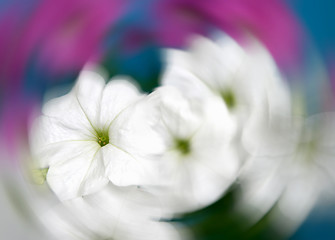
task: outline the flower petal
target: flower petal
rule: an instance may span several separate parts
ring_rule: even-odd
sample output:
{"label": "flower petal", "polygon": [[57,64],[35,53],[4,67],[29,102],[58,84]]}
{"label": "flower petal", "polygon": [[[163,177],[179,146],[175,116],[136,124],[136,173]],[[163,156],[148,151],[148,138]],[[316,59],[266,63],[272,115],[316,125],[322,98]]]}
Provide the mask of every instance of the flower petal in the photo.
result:
{"label": "flower petal", "polygon": [[156,202],[154,196],[136,187],[127,187],[121,188],[109,183],[103,190],[91,195],[67,201],[48,212],[43,217],[43,223],[51,230],[54,235],[63,239],[108,239],[128,239],[132,240],[145,239],[156,239],[160,240],[175,239],[180,239],[178,232],[170,224],[153,220],[153,218],[159,219],[159,213],[149,204]]}
{"label": "flower petal", "polygon": [[[61,200],[69,199],[72,198],[93,192],[99,189],[103,186],[107,184],[108,181],[104,173],[105,170],[100,151],[100,146],[96,143],[88,142],[84,143],[82,142],[78,143],[73,142],[69,143],[55,144],[53,148],[48,149],[45,153],[51,158],[53,163],[50,167],[47,176],[47,181],[51,188]],[[48,157],[44,155],[44,159]]]}
{"label": "flower petal", "polygon": [[133,103],[140,99],[142,95],[139,92],[135,85],[124,79],[123,80],[119,79],[112,79],[106,86],[103,91],[102,95],[101,104],[101,109],[99,122],[102,129],[107,129],[112,121],[117,117],[120,112]]}
{"label": "flower petal", "polygon": [[201,125],[202,121],[202,117],[203,111],[202,105],[197,102],[193,102],[188,100],[182,93],[179,89],[171,86],[165,86],[156,90],[152,97],[156,99],[159,110],[160,116],[165,127],[170,133],[172,137],[175,137],[183,139],[187,139],[194,134]]}
{"label": "flower petal", "polygon": [[166,55],[169,65],[181,67],[189,71],[206,85],[210,89],[215,92],[230,86],[232,81],[234,81],[234,76],[244,61],[245,53],[241,47],[232,39],[228,36],[220,33],[219,39],[215,42],[214,42],[207,38],[199,36],[195,36],[190,42],[190,49],[186,52],[175,50],[168,50]]}
{"label": "flower petal", "polygon": [[110,143],[117,147],[118,147],[135,156],[152,159],[156,155],[162,153],[164,147],[161,136],[155,131],[158,126],[159,128],[160,120],[156,107],[157,107],[157,103],[151,98],[145,98],[126,109],[114,120],[109,129],[109,135]]}
{"label": "flower petal", "polygon": [[[60,143],[67,143],[73,141],[94,141],[95,139],[92,134],[88,129],[81,129],[77,126],[72,127],[65,124],[59,119],[54,118],[46,116],[41,116],[34,124],[30,132],[30,147],[34,155],[38,155],[43,152],[50,147],[49,145]],[[41,158],[41,161],[46,162],[41,165],[48,165],[50,161],[44,158]]]}
{"label": "flower petal", "polygon": [[105,81],[101,75],[96,72],[88,70],[83,70],[80,75],[77,83],[73,90],[73,94],[77,101],[80,109],[82,110],[90,124],[96,127],[99,121],[100,110],[100,106],[103,92],[105,85]]}
{"label": "flower petal", "polygon": [[89,131],[93,137],[94,136],[98,117],[99,116],[101,95],[104,87],[104,80],[98,73],[86,70],[80,74],[78,81],[72,91],[68,94],[50,101],[45,104],[42,111],[45,116],[59,121],[65,127],[72,129],[77,129],[86,133]]}
{"label": "flower petal", "polygon": [[101,150],[103,153],[104,164],[106,165],[106,175],[110,180],[114,184],[118,186],[141,185],[153,185],[157,184],[157,179],[159,176],[159,162],[151,159],[146,159],[142,158],[137,155],[133,155],[125,150],[113,145],[109,144],[104,147]]}

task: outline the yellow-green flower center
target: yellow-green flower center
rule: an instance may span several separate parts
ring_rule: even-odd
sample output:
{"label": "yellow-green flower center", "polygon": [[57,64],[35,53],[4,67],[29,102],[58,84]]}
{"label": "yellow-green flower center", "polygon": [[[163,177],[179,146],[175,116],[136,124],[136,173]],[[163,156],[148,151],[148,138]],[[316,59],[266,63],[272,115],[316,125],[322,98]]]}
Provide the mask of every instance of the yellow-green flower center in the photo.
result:
{"label": "yellow-green flower center", "polygon": [[108,132],[98,132],[97,135],[97,141],[101,147],[102,147],[108,144],[109,143],[109,139]]}
{"label": "yellow-green flower center", "polygon": [[32,172],[31,172],[34,183],[39,184],[37,185],[41,185],[45,182],[46,178],[49,168],[43,168],[41,169],[32,169]]}
{"label": "yellow-green flower center", "polygon": [[221,91],[221,96],[229,109],[231,109],[235,107],[236,105],[236,99],[234,94],[232,90],[228,89],[229,90],[226,90],[222,92]]}
{"label": "yellow-green flower center", "polygon": [[189,154],[191,150],[190,141],[186,139],[176,139],[175,142],[175,147],[181,154],[185,155]]}

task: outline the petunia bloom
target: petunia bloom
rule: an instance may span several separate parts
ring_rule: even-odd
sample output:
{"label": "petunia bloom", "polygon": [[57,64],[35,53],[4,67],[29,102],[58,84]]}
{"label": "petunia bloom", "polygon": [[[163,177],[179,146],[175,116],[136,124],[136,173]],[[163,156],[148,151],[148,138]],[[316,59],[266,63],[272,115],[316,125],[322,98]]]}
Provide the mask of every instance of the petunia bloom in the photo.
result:
{"label": "petunia bloom", "polygon": [[50,232],[49,234],[57,239],[76,240],[106,239],[125,240],[154,239],[163,240],[174,239],[172,240],[185,239],[189,239],[182,236],[172,224],[166,222],[158,221],[159,211],[153,208],[151,204],[156,202],[155,196],[152,195],[135,187],[126,187],[122,188],[109,184],[97,193],[69,200],[55,206],[42,213],[40,217],[43,224]]}
{"label": "petunia bloom", "polygon": [[[163,76],[163,84],[167,86],[173,86],[177,88],[193,102],[201,102],[211,100],[211,105],[215,110],[216,114],[228,114],[237,128],[236,133],[228,148],[237,148],[239,152],[240,163],[247,162],[242,166],[243,170],[250,164],[256,164],[251,160],[254,155],[284,154],[291,149],[284,133],[286,129],[286,120],[291,118],[290,92],[270,55],[264,47],[254,39],[249,39],[249,43],[242,47],[226,34],[218,33],[213,40],[198,36],[191,39],[189,50],[185,51],[166,49],[165,54],[167,66]],[[274,167],[276,162],[269,161],[260,168]],[[253,193],[259,191],[253,191],[246,198],[246,202],[254,199],[250,196],[258,195]],[[273,202],[279,197],[279,193],[271,195]],[[277,130],[275,139],[266,135],[273,136],[271,130]],[[277,144],[288,148],[278,148],[270,147]],[[221,125],[226,125],[222,120]],[[222,162],[226,158],[222,157]]]}
{"label": "petunia bloom", "polygon": [[[329,112],[310,116],[306,118],[302,117],[292,116],[286,119],[279,119],[286,122],[280,127],[267,126],[259,127],[257,133],[264,138],[265,145],[259,145],[258,152],[253,152],[247,164],[242,171],[240,183],[243,191],[241,209],[247,212],[252,220],[256,220],[272,208],[269,220],[279,226],[281,231],[286,234],[291,234],[302,222],[316,203],[321,199],[334,194],[334,161],[333,157],[334,138],[332,134],[334,127],[334,113]],[[285,139],[285,141],[278,141],[281,139]]]}
{"label": "petunia bloom", "polygon": [[[198,36],[191,39],[189,49],[186,51],[168,49],[165,53],[165,59],[167,63],[167,67],[162,79],[163,85],[171,85],[177,87],[186,95],[194,100],[214,98],[218,105],[222,105],[234,119],[242,132],[244,145],[254,144],[253,137],[249,132],[255,129],[255,124],[262,120],[267,122],[274,116],[279,114],[284,115],[290,115],[291,110],[289,89],[269,53],[261,44],[254,39],[250,38],[248,44],[242,47],[230,37],[220,32],[213,36],[214,40]],[[251,146],[246,149],[252,151]]]}
{"label": "petunia bloom", "polygon": [[138,92],[137,88],[128,81],[116,78],[105,85],[105,81],[98,73],[85,69],[81,74],[73,90],[68,94],[50,101],[43,106],[43,114],[35,123],[30,135],[31,139],[32,153],[39,168],[48,168],[46,178],[49,185],[59,198],[63,200],[85,195],[98,191],[110,181],[117,186],[140,185],[155,182],[150,178],[157,171],[153,170],[155,164],[150,157],[159,148],[155,148],[155,144],[147,143],[151,139],[147,132],[144,138],[145,123],[139,116],[144,113],[142,109],[138,109],[136,103],[144,97]]}
{"label": "petunia bloom", "polygon": [[278,203],[280,222],[287,232],[292,232],[303,222],[313,208],[315,204],[322,202],[323,199],[334,195],[335,172],[334,147],[335,139],[333,134],[335,127],[335,116],[334,112],[326,112],[307,117],[298,122],[295,131],[297,137],[293,143],[294,148],[294,152],[288,159],[287,164],[282,166],[282,172],[287,172],[287,184],[282,195]]}
{"label": "petunia bloom", "polygon": [[202,101],[193,101],[185,96],[179,89],[171,86],[164,86],[155,90],[152,94],[148,96],[149,101],[154,102],[152,111],[160,120],[160,124],[156,125],[155,129],[164,144],[164,149],[159,155],[161,160],[164,164],[164,171],[162,171],[162,178],[165,178],[160,188],[148,188],[148,190],[154,193],[160,198],[167,215],[191,211],[209,205],[218,199],[232,183],[236,178],[240,166],[240,162],[234,148],[231,144],[236,130],[236,124],[226,111],[220,111],[220,107],[212,98]]}

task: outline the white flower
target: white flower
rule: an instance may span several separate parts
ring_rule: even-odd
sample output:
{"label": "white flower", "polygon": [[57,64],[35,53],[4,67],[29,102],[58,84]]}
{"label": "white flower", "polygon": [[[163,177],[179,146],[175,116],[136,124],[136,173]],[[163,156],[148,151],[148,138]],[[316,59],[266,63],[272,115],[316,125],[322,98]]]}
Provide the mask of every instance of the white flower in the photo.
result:
{"label": "white flower", "polygon": [[[249,207],[253,201],[259,203],[258,197],[262,198],[266,195],[261,194],[257,195],[258,192],[265,193],[270,181],[278,183],[281,187],[274,186],[263,201],[264,207],[260,203],[259,207],[268,210],[281,194],[284,184],[279,183],[271,178],[278,167],[282,165],[283,158],[294,151],[289,139],[290,135],[291,105],[290,92],[270,55],[260,43],[252,39],[242,47],[227,35],[219,34],[214,41],[203,37],[196,37],[192,40],[188,51],[174,50],[166,50],[167,69],[163,76],[163,84],[175,86],[179,89],[193,102],[202,102],[212,98],[211,105],[217,113],[227,111],[234,120],[238,128],[234,139],[227,148],[237,148],[239,156],[246,163],[241,173],[250,172],[254,179],[248,178],[255,188],[248,187],[248,180],[243,187],[245,203]],[[265,157],[267,161],[254,162],[255,158]],[[262,175],[269,176],[268,182],[262,181]],[[259,185],[258,191],[254,191]]]}
{"label": "white flower", "polygon": [[165,149],[161,156],[165,166],[165,172],[161,174],[167,179],[166,186],[153,191],[161,197],[162,202],[165,206],[168,213],[179,213],[194,210],[206,206],[218,199],[236,178],[239,167],[239,162],[233,149],[229,144],[233,137],[235,132],[235,125],[227,111],[217,111],[216,102],[211,99],[207,99],[207,101],[197,102],[189,101],[177,88],[166,86],[158,89],[150,95],[148,100],[154,103],[155,108],[152,112],[157,112],[157,116],[161,119],[161,125],[156,126],[157,131],[164,141]]}
{"label": "white flower", "polygon": [[280,224],[288,231],[294,230],[305,218],[318,200],[320,200],[320,196],[327,198],[334,197],[335,175],[335,162],[334,158],[335,154],[335,139],[334,135],[335,127],[335,113],[331,112],[321,113],[322,114],[313,115],[303,120],[297,130],[299,134],[295,145],[295,151],[291,158],[287,167],[288,175],[288,183],[278,204],[281,216],[281,220]]}
{"label": "white flower", "polygon": [[[287,119],[286,128],[274,128],[267,137],[269,141],[268,144],[263,146],[265,149],[260,148],[257,155],[252,158],[245,167],[242,172],[241,180],[243,191],[242,201],[244,206],[243,210],[247,212],[253,220],[256,220],[264,214],[275,205],[272,215],[272,220],[284,231],[289,234],[296,229],[305,218],[318,200],[321,194],[325,194],[327,197],[334,196],[335,172],[334,150],[335,138],[332,133],[335,131],[335,117],[334,113],[323,113],[305,118],[301,118],[293,120]],[[278,136],[286,139],[286,142],[281,142],[277,140]],[[274,153],[270,154],[272,149]]]}
{"label": "white flower", "polygon": [[169,223],[157,221],[159,219],[152,216],[158,217],[160,213],[158,208],[153,208],[152,204],[156,204],[156,200],[154,196],[135,187],[124,187],[122,188],[109,184],[100,191],[96,193],[65,201],[46,212],[41,219],[42,222],[56,239],[67,240],[98,240],[103,239],[126,240],[144,240],[148,239],[167,240],[176,240],[181,239],[181,234]]}
{"label": "white flower", "polygon": [[290,98],[288,88],[285,84],[273,60],[270,55],[262,45],[252,38],[243,48],[227,35],[219,34],[214,41],[203,37],[197,36],[190,42],[190,49],[187,51],[167,49],[165,52],[167,64],[167,69],[163,76],[163,84],[176,86],[194,101],[201,99],[206,99],[213,96],[226,107],[244,132],[244,137],[243,141],[247,141],[247,145],[255,143],[253,137],[247,134],[249,126],[253,124],[249,121],[260,116],[270,119],[275,115],[279,113],[283,115],[290,114]]}
{"label": "white flower", "polygon": [[143,104],[138,104],[143,97],[134,85],[125,80],[112,80],[105,87],[105,81],[98,73],[85,69],[80,75],[78,81],[72,91],[66,95],[52,100],[45,104],[43,108],[43,114],[36,122],[31,132],[31,145],[33,155],[41,168],[48,168],[47,179],[48,184],[60,199],[64,200],[84,195],[98,191],[110,181],[114,184],[120,186],[152,184],[151,176],[155,174],[156,163],[149,157],[159,150],[158,142],[149,142],[152,138],[146,128],[147,124]]}

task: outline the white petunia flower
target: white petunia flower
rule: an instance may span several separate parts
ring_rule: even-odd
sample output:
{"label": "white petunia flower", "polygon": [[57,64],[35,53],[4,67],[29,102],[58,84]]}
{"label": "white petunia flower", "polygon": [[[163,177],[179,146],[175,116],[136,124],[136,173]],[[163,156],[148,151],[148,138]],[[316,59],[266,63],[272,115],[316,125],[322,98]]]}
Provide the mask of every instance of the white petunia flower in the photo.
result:
{"label": "white petunia flower", "polygon": [[152,184],[152,176],[158,171],[154,170],[157,164],[151,158],[159,148],[159,142],[150,142],[152,138],[146,128],[147,124],[144,111],[143,104],[138,104],[143,97],[138,91],[136,87],[126,80],[112,80],[106,86],[104,79],[96,72],[89,70],[83,70],[73,90],[68,94],[50,101],[45,104],[42,111],[43,115],[37,120],[31,132],[31,145],[33,155],[36,159],[40,168],[48,168],[46,179],[49,185],[59,198],[63,200],[85,195],[98,191],[110,181],[117,186]]}
{"label": "white petunia flower", "polygon": [[[305,218],[318,200],[321,193],[330,196],[334,196],[335,172],[334,149],[335,139],[332,133],[335,129],[335,117],[334,113],[324,113],[312,116],[305,119],[301,118],[286,122],[286,128],[281,128],[273,129],[272,135],[267,136],[268,144],[259,149],[259,156],[255,155],[248,163],[242,171],[241,180],[243,190],[242,201],[244,206],[243,210],[247,212],[253,220],[256,220],[268,211],[271,207],[275,206],[272,216],[272,220],[284,231],[289,234],[293,232]],[[277,142],[278,136],[285,137],[286,142]],[[273,148],[273,155],[269,154]]]}
{"label": "white petunia flower", "polygon": [[334,158],[335,152],[335,138],[333,134],[335,130],[335,114],[331,112],[327,112],[308,117],[302,121],[298,129],[299,133],[295,146],[295,150],[287,166],[288,176],[288,183],[278,204],[281,218],[280,224],[288,231],[294,231],[305,218],[318,200],[320,200],[320,196],[325,196],[326,198],[333,197],[335,193],[334,189],[335,183],[335,162]]}
{"label": "white petunia flower", "polygon": [[184,239],[187,236],[178,231],[172,224],[158,221],[158,218],[152,218],[160,215],[158,208],[153,208],[151,204],[156,204],[155,196],[135,187],[117,187],[110,183],[100,191],[96,193],[65,201],[46,212],[44,214],[41,220],[53,236],[58,239],[67,240],[99,240],[103,239],[124,240],[139,240],[143,239],[172,240]]}
{"label": "white petunia flower", "polygon": [[162,175],[167,179],[165,187],[158,188],[156,192],[160,197],[168,213],[179,213],[194,210],[208,205],[218,199],[236,178],[239,167],[239,161],[234,150],[229,144],[234,135],[236,127],[233,120],[230,117],[227,111],[217,111],[216,102],[211,99],[200,102],[194,102],[185,97],[178,89],[170,86],[166,86],[158,89],[150,95],[148,101],[153,102],[155,107],[152,112],[157,112],[157,116],[161,119],[161,125],[156,126],[157,131],[164,141],[165,147],[165,151],[160,155],[165,165],[165,170]]}
{"label": "white petunia flower", "polygon": [[[217,113],[227,111],[238,127],[234,141],[230,141],[230,148],[237,148],[239,156],[246,163],[243,167],[242,174],[249,174],[255,178],[249,178],[242,185],[244,203],[247,207],[254,206],[253,202],[262,203],[258,206],[264,209],[261,214],[255,214],[257,219],[261,216],[276,202],[283,190],[285,183],[277,181],[276,170],[281,167],[287,156],[293,152],[293,147],[290,140],[294,138],[291,131],[291,105],[290,92],[270,55],[262,45],[252,38],[243,48],[227,35],[220,34],[214,41],[203,37],[196,37],[192,40],[188,51],[174,50],[166,50],[167,69],[163,76],[163,84],[177,87],[193,102],[201,102],[211,98],[211,104]],[[262,176],[269,177],[267,182],[262,180]],[[262,157],[264,157],[265,161],[254,161]],[[279,185],[272,185],[271,181]],[[270,190],[268,186],[274,186]],[[266,191],[271,193],[265,195]]]}
{"label": "white petunia flower", "polygon": [[[170,49],[165,52],[167,68],[163,76],[163,85],[172,85],[177,87],[193,100],[206,99],[213,96],[225,106],[244,132],[243,140],[247,145],[255,143],[254,138],[248,134],[248,129],[252,124],[254,118],[258,119],[260,115],[268,121],[278,114],[285,116],[291,114],[289,91],[273,60],[270,55],[262,45],[252,38],[243,48],[227,35],[219,34],[214,41],[203,37],[196,36],[190,43],[189,51],[175,50]],[[246,146],[249,152],[249,146]]]}

